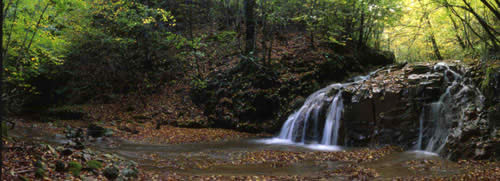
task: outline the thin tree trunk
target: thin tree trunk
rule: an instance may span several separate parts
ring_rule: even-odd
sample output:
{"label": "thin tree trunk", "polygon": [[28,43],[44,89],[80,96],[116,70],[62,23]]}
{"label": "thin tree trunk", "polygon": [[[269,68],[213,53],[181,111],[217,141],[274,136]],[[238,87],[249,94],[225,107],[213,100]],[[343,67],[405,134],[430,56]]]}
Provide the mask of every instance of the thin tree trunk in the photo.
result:
{"label": "thin tree trunk", "polygon": [[500,13],[497,8],[494,7],[490,4],[489,3],[487,0],[479,0],[496,16],[496,17],[499,21],[500,19]]}
{"label": "thin tree trunk", "polygon": [[442,60],[443,59],[439,50],[439,48],[435,39],[434,32],[433,34],[432,26],[428,17],[428,16],[426,17],[427,23],[428,25],[431,30],[431,34],[430,37],[432,44],[434,52],[435,55],[438,60]]}
{"label": "thin tree trunk", "polygon": [[[314,29],[313,27],[310,31],[310,44],[311,48],[315,49],[314,42],[315,42],[314,33]],[[309,18],[311,18],[312,19],[313,11],[315,7],[317,0],[313,0],[312,3],[309,14]],[[312,21],[314,20],[310,20]]]}
{"label": "thin tree trunk", "polygon": [[498,49],[498,43],[499,41],[494,34],[499,34],[490,26],[489,26],[487,22],[474,11],[470,5],[466,0],[462,0],[466,5],[468,7],[459,7],[465,10],[471,12],[469,13],[473,14],[476,19],[480,24],[485,32],[489,37],[490,38],[495,49]]}
{"label": "thin tree trunk", "polygon": [[462,39],[459,34],[458,29],[459,31],[459,28],[456,23],[452,16],[450,15],[452,14],[448,14],[453,26],[454,26],[455,31],[455,35],[459,44],[463,50],[464,49],[466,48],[466,47]]}
{"label": "thin tree trunk", "polygon": [[245,0],[245,6],[246,26],[246,32],[245,44],[246,42],[245,50],[245,54],[249,54],[254,51],[255,47],[255,21],[254,14],[255,0]]}
{"label": "thin tree trunk", "polygon": [[[3,54],[0,53],[0,95],[3,95],[3,69],[4,71],[3,64]],[[4,124],[4,120],[3,109],[3,100],[4,99],[0,98],[0,124],[2,128],[3,128]],[[2,50],[3,46],[3,26],[4,18],[0,18],[0,40],[2,40],[2,42],[0,44],[0,51]],[[3,131],[5,129],[0,129],[0,150],[3,154],[3,146],[4,148],[3,141],[3,135],[6,133],[3,133]],[[4,17],[3,10],[4,7],[3,2],[4,1],[0,0],[0,8],[1,12],[0,13],[0,17]],[[3,165],[3,156],[0,156],[0,165]],[[0,175],[4,175],[2,173],[2,169],[0,169]]]}
{"label": "thin tree trunk", "polygon": [[[11,38],[11,37],[15,23],[17,19],[17,14],[18,8],[17,6],[19,2],[19,0],[16,1],[16,6],[14,11],[14,15],[11,27],[10,28],[10,32],[7,39],[6,43],[5,48],[2,53],[5,60],[6,58],[7,60],[7,52],[10,44]],[[2,19],[2,22],[4,22],[4,19]],[[2,16],[6,16],[5,14]]]}
{"label": "thin tree trunk", "polygon": [[262,12],[262,16],[261,23],[262,23],[261,28],[262,35],[263,37],[261,42],[262,50],[262,58],[264,63],[266,62],[266,58],[267,46],[267,27],[266,18],[267,14],[265,10],[264,11],[264,6],[265,0],[261,0],[260,3],[260,7]]}
{"label": "thin tree trunk", "polygon": [[364,9],[363,7],[360,8],[362,9],[361,12],[360,24],[359,28],[358,43],[357,48],[360,49],[361,49],[362,45],[363,45],[364,25],[364,20],[365,16]]}
{"label": "thin tree trunk", "polygon": [[2,12],[2,16],[0,16],[2,18],[2,22],[4,22],[5,17],[9,9],[12,4],[12,0],[9,0],[9,2],[5,8],[5,10],[2,9],[4,8],[0,9],[4,12]]}
{"label": "thin tree trunk", "polygon": [[33,40],[36,35],[40,25],[41,21],[43,18],[43,16],[48,8],[48,7],[50,4],[51,3],[47,3],[47,4],[44,8],[39,18],[35,28],[35,32],[34,32],[26,49],[27,50],[29,50],[32,44]]}
{"label": "thin tree trunk", "polygon": [[[467,19],[463,19],[458,13],[459,12],[455,12],[457,11],[451,7],[448,7],[454,15],[462,21],[462,23],[463,23],[469,28],[470,32],[471,32],[479,38],[484,41],[487,41],[487,39],[477,33],[470,24],[468,18]],[[471,41],[469,41],[470,45],[472,45]]]}

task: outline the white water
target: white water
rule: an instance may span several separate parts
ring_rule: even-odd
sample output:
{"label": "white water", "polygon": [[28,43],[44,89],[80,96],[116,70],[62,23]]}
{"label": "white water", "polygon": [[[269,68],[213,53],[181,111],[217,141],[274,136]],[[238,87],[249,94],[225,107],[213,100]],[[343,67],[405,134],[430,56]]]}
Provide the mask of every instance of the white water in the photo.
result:
{"label": "white water", "polygon": [[[368,79],[382,69],[379,69],[365,76],[359,76],[351,79],[353,82],[342,84],[333,84],[317,91],[310,95],[299,109],[290,115],[282,127],[279,135],[275,138],[259,140],[258,142],[268,144],[294,145],[316,150],[331,151],[342,150],[339,146],[339,132],[342,122],[342,116],[344,108],[342,96],[342,89],[348,85],[359,84]],[[447,142],[452,121],[458,121],[460,126],[463,124],[459,120],[464,120],[465,112],[471,106],[481,106],[484,99],[480,91],[471,84],[469,80],[453,70],[445,63],[439,63],[434,66],[434,72],[442,72],[444,77],[443,84],[446,88],[445,92],[441,95],[438,101],[425,105],[419,118],[419,135],[414,153],[428,155],[438,155],[444,148]],[[320,114],[326,112],[326,119],[320,120]],[[430,71],[426,75],[431,76]],[[325,106],[329,106],[325,111]]]}
{"label": "white water", "polygon": [[343,107],[342,95],[342,91],[340,90],[334,98],[330,106],[325,125],[323,133],[323,137],[321,141],[321,144],[326,145],[338,145],[338,133],[340,126],[340,120],[342,115]]}
{"label": "white water", "polygon": [[[419,125],[420,127],[418,141],[416,146],[417,152],[432,154],[439,154],[445,146],[448,139],[450,124],[453,120],[459,120],[457,121],[463,120],[465,111],[470,105],[482,105],[483,97],[479,90],[469,83],[469,80],[465,79],[458,73],[454,71],[445,63],[439,63],[434,66],[434,71],[443,71],[444,79],[444,84],[447,85],[446,90],[441,96],[439,100],[428,105],[425,106],[430,108],[427,112],[425,107],[420,116]],[[425,148],[423,144],[424,140],[424,136],[428,138],[427,144]],[[427,127],[428,131],[425,132],[424,122],[431,124]]]}
{"label": "white water", "polygon": [[[342,116],[344,108],[342,96],[342,89],[346,86],[360,83],[368,79],[382,69],[379,69],[364,76],[358,76],[351,79],[353,82],[342,84],[332,84],[315,92],[308,97],[303,105],[297,111],[290,115],[282,127],[279,135],[275,138],[260,140],[257,142],[268,144],[275,144],[292,145],[305,147],[310,149],[328,151],[337,151],[342,149],[338,146],[339,130],[341,126]],[[320,115],[324,106],[328,106],[326,118],[325,120],[320,120]],[[338,91],[333,95],[329,95],[332,91]],[[320,128],[324,128],[321,133]]]}
{"label": "white water", "polygon": [[[323,145],[331,145],[332,141],[336,146],[341,116],[343,109],[342,96],[342,92],[340,89],[347,84],[333,84],[316,92],[309,96],[301,108],[290,116],[284,124],[278,137],[278,139],[285,140],[289,142],[296,142],[304,144],[309,142],[314,143],[318,142],[319,136],[315,134],[319,131],[319,114],[324,105],[331,101],[328,111],[328,114],[325,123],[321,143]],[[330,91],[334,91],[334,89],[339,91],[334,97],[330,97],[327,95]],[[312,132],[313,134],[312,140],[308,139],[308,132]]]}

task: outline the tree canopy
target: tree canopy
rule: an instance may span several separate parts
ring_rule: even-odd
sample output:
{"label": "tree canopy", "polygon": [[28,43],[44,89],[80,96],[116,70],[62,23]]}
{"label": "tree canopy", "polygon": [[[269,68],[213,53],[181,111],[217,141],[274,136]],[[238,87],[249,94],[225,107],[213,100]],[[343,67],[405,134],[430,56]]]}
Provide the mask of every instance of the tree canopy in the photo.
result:
{"label": "tree canopy", "polygon": [[299,33],[305,37],[303,46],[313,48],[328,46],[336,50],[351,49],[355,51],[370,48],[394,52],[398,61],[422,61],[436,59],[452,59],[477,58],[492,51],[498,51],[500,40],[500,23],[499,2],[495,0],[284,0],[137,0],[130,1],[114,0],[94,0],[90,1],[72,0],[5,0],[4,5],[4,35],[2,53],[4,60],[5,81],[9,93],[4,99],[49,93],[54,95],[75,92],[85,93],[106,91],[111,93],[153,89],[159,82],[174,79],[183,72],[192,72],[193,84],[203,86],[203,79],[211,66],[222,58],[237,54],[254,56],[259,64],[271,66],[277,42],[284,40],[294,40],[290,33]]}

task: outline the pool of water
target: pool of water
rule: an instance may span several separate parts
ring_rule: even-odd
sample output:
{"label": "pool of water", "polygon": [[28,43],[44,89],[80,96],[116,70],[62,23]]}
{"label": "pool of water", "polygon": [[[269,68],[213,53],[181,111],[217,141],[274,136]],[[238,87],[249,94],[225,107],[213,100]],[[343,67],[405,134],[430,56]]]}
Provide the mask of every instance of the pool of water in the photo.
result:
{"label": "pool of water", "polygon": [[[296,162],[283,163],[277,162],[254,162],[250,163],[238,162],[251,153],[268,151],[289,152],[304,154],[312,152],[349,152],[361,148],[349,148],[334,146],[328,146],[316,144],[299,144],[273,138],[264,139],[245,139],[229,141],[162,145],[142,144],[119,140],[113,140],[113,144],[99,140],[91,143],[90,147],[104,152],[113,153],[136,162],[144,169],[160,172],[173,172],[186,175],[218,175],[241,176],[266,175],[275,176],[297,175],[304,176],[314,175],[326,170],[332,170],[347,164],[358,164],[351,162],[307,160],[303,160]],[[375,170],[379,175],[378,179],[388,179],[396,177],[402,177],[420,175],[448,175],[460,173],[456,163],[444,159],[435,154],[421,151],[396,152],[375,161],[359,163],[358,165]],[[22,129],[13,131],[13,135],[22,139],[53,143],[54,144],[63,144],[69,141],[60,135],[52,135],[30,129]]]}

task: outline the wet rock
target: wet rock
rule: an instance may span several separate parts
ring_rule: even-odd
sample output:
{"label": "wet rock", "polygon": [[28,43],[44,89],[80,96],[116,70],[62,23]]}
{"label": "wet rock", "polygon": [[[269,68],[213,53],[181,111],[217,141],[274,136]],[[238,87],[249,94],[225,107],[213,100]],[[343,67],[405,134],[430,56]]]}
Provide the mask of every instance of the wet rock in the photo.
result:
{"label": "wet rock", "polygon": [[70,148],[66,148],[60,152],[62,154],[60,155],[67,156],[68,156],[74,153],[75,151],[75,149]]}
{"label": "wet rock", "polygon": [[109,137],[113,136],[114,132],[112,129],[105,129],[104,135],[105,137]]}
{"label": "wet rock", "polygon": [[71,139],[76,138],[80,138],[84,136],[83,131],[81,128],[75,129],[76,128],[67,127],[65,131],[65,134],[66,138]]}
{"label": "wet rock", "polygon": [[104,169],[103,174],[106,178],[110,180],[114,180],[114,179],[118,178],[120,172],[117,167],[111,166],[113,167],[108,167]]}
{"label": "wet rock", "polygon": [[292,109],[294,109],[294,110],[299,108],[304,104],[305,100],[305,98],[301,96],[298,97],[292,101],[291,106],[292,104]]}
{"label": "wet rock", "polygon": [[407,74],[424,74],[428,72],[431,72],[432,68],[427,64],[428,65],[420,64],[415,64],[407,67],[405,71],[406,71]]}
{"label": "wet rock", "polygon": [[65,162],[58,160],[57,160],[55,164],[55,170],[58,172],[64,172],[66,170],[66,166]]}
{"label": "wet rock", "polygon": [[87,153],[83,153],[82,156],[84,161],[88,161],[92,158],[91,155]]}
{"label": "wet rock", "polygon": [[132,169],[126,168],[127,169],[123,169],[121,172],[122,175],[126,177],[137,178],[138,176],[138,171],[136,169]]}
{"label": "wet rock", "polygon": [[87,135],[90,136],[95,137],[95,138],[104,136],[104,135],[106,131],[106,129],[95,124],[90,124],[88,127],[87,131]]}

